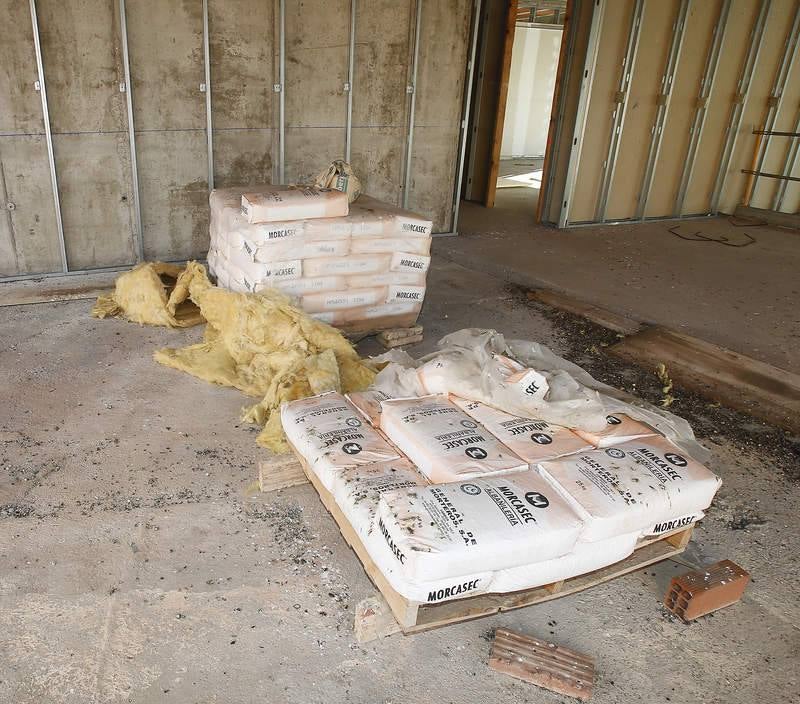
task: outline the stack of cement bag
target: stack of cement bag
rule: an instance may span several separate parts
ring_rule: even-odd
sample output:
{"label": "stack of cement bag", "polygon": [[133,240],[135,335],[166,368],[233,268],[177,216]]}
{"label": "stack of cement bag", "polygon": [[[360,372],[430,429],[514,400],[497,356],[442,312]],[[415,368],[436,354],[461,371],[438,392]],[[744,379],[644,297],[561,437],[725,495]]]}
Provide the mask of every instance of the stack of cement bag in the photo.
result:
{"label": "stack of cement bag", "polygon": [[285,404],[282,409],[283,429],[296,452],[333,497],[392,588],[411,601],[432,603],[490,592],[510,592],[552,583],[604,567],[630,555],[642,538],[668,532],[700,520],[718,490],[720,479],[647,424],[623,414],[608,414],[604,428],[589,432],[513,415],[479,401],[440,394],[411,398],[390,398],[376,389],[346,396],[334,392]]}
{"label": "stack of cement bag", "polygon": [[211,195],[209,268],[220,286],[239,292],[257,292],[265,288],[276,288],[296,298],[303,310],[319,319],[346,330],[373,330],[414,325],[425,297],[426,274],[429,269],[432,221],[365,195],[349,205],[346,193],[331,189],[293,186],[264,186],[259,188],[214,190]]}

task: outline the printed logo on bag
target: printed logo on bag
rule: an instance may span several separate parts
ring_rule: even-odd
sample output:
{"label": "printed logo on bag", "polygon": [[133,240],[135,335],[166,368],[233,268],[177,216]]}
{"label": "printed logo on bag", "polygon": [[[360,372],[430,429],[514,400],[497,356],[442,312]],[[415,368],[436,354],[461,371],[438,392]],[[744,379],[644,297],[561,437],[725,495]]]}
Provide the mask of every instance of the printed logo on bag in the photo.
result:
{"label": "printed logo on bag", "polygon": [[540,387],[536,381],[532,381],[525,389],[525,393],[528,395],[535,395],[539,391]]}
{"label": "printed logo on bag", "polygon": [[361,452],[363,448],[358,443],[352,442],[347,442],[342,446],[342,450],[349,455],[355,455]]}
{"label": "printed logo on bag", "polygon": [[407,267],[411,268],[420,269],[420,270],[424,269],[424,264],[422,261],[418,261],[404,258],[400,260],[400,267]]}
{"label": "printed logo on bag", "polygon": [[680,467],[686,467],[688,463],[685,458],[675,453],[670,452],[664,455],[665,459],[675,466]]}
{"label": "printed logo on bag", "polygon": [[656,534],[672,530],[686,526],[694,522],[695,518],[694,514],[682,518],[656,524],[651,531],[652,534]]}
{"label": "printed logo on bag", "polygon": [[543,509],[549,507],[549,501],[543,494],[534,491],[530,491],[525,494],[525,498],[528,503],[534,507]]}
{"label": "printed logo on bag", "polygon": [[406,558],[404,554],[394,542],[385,525],[382,519],[379,519],[379,528],[392,553],[401,564],[404,564]]}
{"label": "printed logo on bag", "polygon": [[608,415],[606,418],[608,424],[611,425],[618,425],[622,423],[622,420],[617,417],[613,415]]}
{"label": "printed logo on bag", "polygon": [[423,225],[414,224],[410,223],[402,223],[401,227],[402,231],[407,232],[415,232],[425,234],[427,233],[427,227]]}
{"label": "printed logo on bag", "polygon": [[348,418],[347,418],[345,422],[348,426],[353,427],[360,427],[362,424],[360,420],[356,418],[352,417]]}
{"label": "printed logo on bag", "polygon": [[463,427],[473,429],[478,427],[478,424],[476,422],[467,419],[460,421],[460,423]]}
{"label": "printed logo on bag", "polygon": [[478,460],[482,460],[486,458],[488,454],[483,448],[477,447],[469,447],[465,449],[465,454],[472,459]]}
{"label": "printed logo on bag", "polygon": [[474,496],[481,493],[481,488],[474,484],[463,484],[459,487],[463,493]]}
{"label": "printed logo on bag", "polygon": [[429,602],[437,601],[470,591],[474,590],[477,586],[480,580],[477,579],[461,583],[441,589],[429,592],[427,600]]}
{"label": "printed logo on bag", "polygon": [[536,433],[531,436],[531,440],[538,444],[543,445],[551,444],[553,440],[551,436],[545,433]]}
{"label": "printed logo on bag", "polygon": [[613,458],[620,459],[624,458],[627,454],[625,452],[617,448],[609,448],[604,452],[609,456]]}

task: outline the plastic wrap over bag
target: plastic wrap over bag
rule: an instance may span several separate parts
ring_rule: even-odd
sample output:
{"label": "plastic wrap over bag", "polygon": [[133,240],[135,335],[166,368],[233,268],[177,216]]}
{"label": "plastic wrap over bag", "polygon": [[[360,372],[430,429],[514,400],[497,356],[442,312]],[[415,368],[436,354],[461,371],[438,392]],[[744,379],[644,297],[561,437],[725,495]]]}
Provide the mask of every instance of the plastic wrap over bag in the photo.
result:
{"label": "plastic wrap over bag", "polygon": [[388,363],[375,378],[374,386],[393,398],[420,396],[432,393],[446,393],[481,402],[518,416],[539,419],[562,426],[594,432],[603,430],[607,425],[606,416],[613,413],[622,413],[646,423],[678,445],[697,460],[703,462],[709,458],[709,451],[698,443],[688,422],[675,415],[598,381],[582,368],[557,355],[545,345],[525,340],[506,340],[503,335],[493,330],[471,328],[457,331],[441,339],[438,344],[439,350],[415,361],[407,355],[377,358]]}

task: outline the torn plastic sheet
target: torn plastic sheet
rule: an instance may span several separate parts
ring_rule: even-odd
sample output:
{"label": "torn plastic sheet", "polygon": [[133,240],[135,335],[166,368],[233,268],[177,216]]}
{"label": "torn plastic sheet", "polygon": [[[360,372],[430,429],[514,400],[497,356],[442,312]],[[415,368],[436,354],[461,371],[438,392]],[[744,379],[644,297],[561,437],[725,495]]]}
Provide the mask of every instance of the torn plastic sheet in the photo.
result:
{"label": "torn plastic sheet", "polygon": [[[374,362],[389,362],[376,377],[374,387],[393,398],[421,396],[432,393],[446,393],[481,402],[517,416],[539,419],[570,428],[596,432],[607,427],[607,414],[622,413],[648,424],[699,461],[705,462],[711,453],[696,440],[690,424],[680,417],[596,380],[582,368],[557,355],[545,345],[525,340],[506,340],[502,334],[490,329],[468,328],[451,333],[438,341],[439,350],[417,360],[404,353],[379,356]],[[520,384],[519,379],[532,371],[527,378],[529,384]],[[513,372],[513,363],[521,368]]]}

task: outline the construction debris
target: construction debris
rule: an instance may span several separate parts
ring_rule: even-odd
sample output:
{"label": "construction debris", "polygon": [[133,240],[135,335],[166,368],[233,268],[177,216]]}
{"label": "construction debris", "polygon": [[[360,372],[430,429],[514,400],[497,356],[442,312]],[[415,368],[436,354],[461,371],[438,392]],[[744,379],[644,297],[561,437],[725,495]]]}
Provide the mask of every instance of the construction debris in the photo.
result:
{"label": "construction debris", "polygon": [[397,328],[381,331],[377,336],[378,341],[384,348],[388,349],[417,343],[423,341],[423,328],[420,324],[406,328]]}
{"label": "construction debris", "polygon": [[560,694],[586,701],[592,696],[595,673],[594,661],[590,657],[551,642],[541,640],[503,628],[496,629],[488,666],[498,672],[503,673]]}
{"label": "construction debris", "polygon": [[704,569],[696,570],[673,578],[664,600],[667,609],[687,623],[707,614],[738,602],[742,597],[750,578],[749,573],[730,560],[723,560]]}

